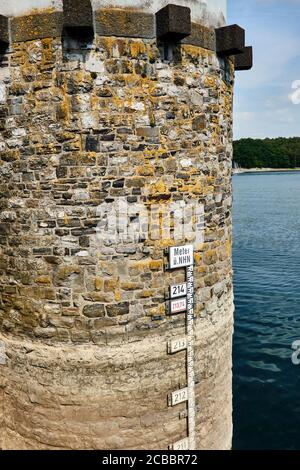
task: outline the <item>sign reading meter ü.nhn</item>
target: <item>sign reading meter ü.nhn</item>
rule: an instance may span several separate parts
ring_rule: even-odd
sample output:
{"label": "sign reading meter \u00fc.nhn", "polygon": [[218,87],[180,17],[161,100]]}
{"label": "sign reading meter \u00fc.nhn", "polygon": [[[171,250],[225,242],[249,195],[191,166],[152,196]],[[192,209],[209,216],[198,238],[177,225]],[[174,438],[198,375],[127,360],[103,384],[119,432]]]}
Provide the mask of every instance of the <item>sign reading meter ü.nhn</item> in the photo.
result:
{"label": "sign reading meter \u00fc.nhn", "polygon": [[194,261],[193,256],[193,245],[186,245],[184,246],[170,247],[169,250],[169,269],[175,269],[183,267],[187,267],[193,265]]}

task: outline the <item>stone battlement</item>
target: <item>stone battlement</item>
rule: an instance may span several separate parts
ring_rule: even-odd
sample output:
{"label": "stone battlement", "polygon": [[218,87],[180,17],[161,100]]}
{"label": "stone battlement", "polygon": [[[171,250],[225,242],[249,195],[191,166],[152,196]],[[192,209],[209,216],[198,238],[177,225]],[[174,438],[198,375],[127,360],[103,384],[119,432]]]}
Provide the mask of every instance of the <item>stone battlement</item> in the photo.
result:
{"label": "stone battlement", "polygon": [[[63,12],[55,11],[38,11],[33,14],[9,18],[0,17],[0,41],[15,43],[47,38],[57,38],[62,36],[64,25],[64,16]],[[95,34],[99,36],[108,36],[152,39],[156,38],[156,30],[155,15],[133,10],[129,11],[118,9],[101,9],[94,12],[94,19],[93,24]],[[211,50],[216,50],[216,40],[214,28],[210,28],[193,22],[191,35],[182,40],[182,44],[196,45]]]}
{"label": "stone battlement", "polygon": [[[143,0],[50,0],[2,0],[0,7],[0,14],[10,17],[29,15],[33,13],[47,11],[63,11],[66,5],[71,5],[72,10],[81,13],[85,10],[87,4],[94,11],[102,9],[121,9],[124,11],[139,11],[153,15],[160,9],[170,3],[168,0],[147,0],[147,3]],[[173,2],[177,5],[187,7],[191,9],[192,20],[197,23],[213,27],[219,27],[225,24],[227,0],[177,0]]]}

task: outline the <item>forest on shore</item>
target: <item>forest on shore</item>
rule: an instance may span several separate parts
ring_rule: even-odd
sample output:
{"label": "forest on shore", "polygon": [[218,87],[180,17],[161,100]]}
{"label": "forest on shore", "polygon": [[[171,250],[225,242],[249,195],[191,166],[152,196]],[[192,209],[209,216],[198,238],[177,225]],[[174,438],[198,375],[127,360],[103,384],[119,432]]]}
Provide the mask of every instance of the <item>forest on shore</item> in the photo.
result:
{"label": "forest on shore", "polygon": [[235,141],[233,145],[233,159],[234,165],[238,165],[238,167],[247,169],[252,168],[300,168],[300,137],[294,137],[292,138],[273,138],[259,139],[245,138]]}

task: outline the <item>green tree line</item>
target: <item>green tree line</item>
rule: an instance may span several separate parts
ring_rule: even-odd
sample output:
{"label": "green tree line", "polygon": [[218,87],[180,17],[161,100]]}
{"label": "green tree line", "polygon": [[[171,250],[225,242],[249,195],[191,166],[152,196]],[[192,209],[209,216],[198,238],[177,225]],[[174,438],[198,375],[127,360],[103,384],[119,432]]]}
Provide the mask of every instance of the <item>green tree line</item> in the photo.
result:
{"label": "green tree line", "polygon": [[300,137],[295,137],[291,138],[255,139],[247,138],[234,141],[233,148],[233,162],[242,168],[291,168],[300,167]]}

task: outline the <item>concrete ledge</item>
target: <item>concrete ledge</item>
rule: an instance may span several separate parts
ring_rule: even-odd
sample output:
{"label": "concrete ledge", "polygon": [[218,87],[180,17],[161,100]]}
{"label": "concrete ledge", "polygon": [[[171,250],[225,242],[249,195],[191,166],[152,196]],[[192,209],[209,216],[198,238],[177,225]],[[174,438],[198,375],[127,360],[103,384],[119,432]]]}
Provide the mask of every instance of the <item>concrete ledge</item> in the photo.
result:
{"label": "concrete ledge", "polygon": [[61,36],[63,27],[63,12],[54,12],[52,13],[44,13],[12,18],[11,21],[11,30],[12,42],[20,42],[51,37],[57,37]]}

